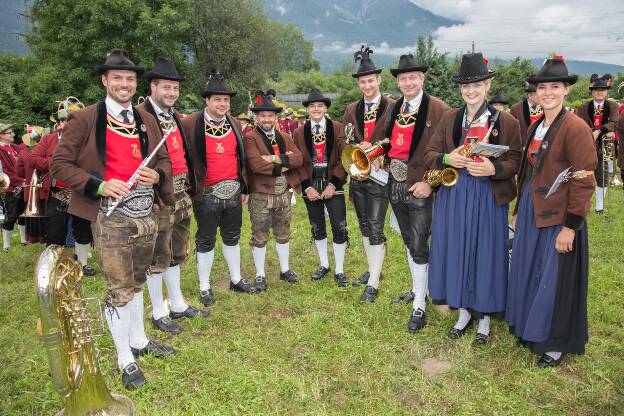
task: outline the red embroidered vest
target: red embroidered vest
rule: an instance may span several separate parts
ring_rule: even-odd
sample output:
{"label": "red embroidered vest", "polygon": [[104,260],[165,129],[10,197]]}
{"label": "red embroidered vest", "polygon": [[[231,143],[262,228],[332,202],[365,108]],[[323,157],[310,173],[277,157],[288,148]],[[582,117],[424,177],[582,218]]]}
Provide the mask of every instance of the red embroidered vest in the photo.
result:
{"label": "red embroidered vest", "polygon": [[105,180],[116,179],[127,181],[132,175],[141,163],[143,159],[141,151],[140,141],[138,131],[135,123],[124,123],[116,119],[109,114],[108,116],[106,134],[106,155]]}
{"label": "red embroidered vest", "polygon": [[393,127],[390,140],[391,148],[388,154],[389,158],[408,160],[410,155],[409,155],[417,114],[416,112],[405,114],[398,114]]}
{"label": "red embroidered vest", "polygon": [[234,131],[226,120],[223,125],[219,127],[210,126],[206,123],[205,133],[206,161],[206,176],[203,184],[210,186],[228,179],[234,180],[238,179],[238,158],[237,139]]}

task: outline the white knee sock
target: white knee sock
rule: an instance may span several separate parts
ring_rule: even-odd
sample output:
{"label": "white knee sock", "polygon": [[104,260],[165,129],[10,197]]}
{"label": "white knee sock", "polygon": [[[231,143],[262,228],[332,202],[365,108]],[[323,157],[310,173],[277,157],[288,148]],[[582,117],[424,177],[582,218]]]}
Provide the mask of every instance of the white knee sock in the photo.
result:
{"label": "white knee sock", "polygon": [[459,329],[459,330],[463,329],[467,325],[471,318],[471,316],[470,312],[466,309],[460,308],[459,311],[459,317],[457,322],[454,326],[455,329]]}
{"label": "white knee sock", "polygon": [[490,317],[489,315],[485,315],[482,319],[479,320],[478,328],[477,332],[485,335],[489,335],[490,331]]}
{"label": "white knee sock", "polygon": [[84,244],[76,243],[75,246],[74,250],[77,258],[79,262],[80,262],[82,266],[86,266],[88,261],[88,257],[90,249],[90,244]]}
{"label": "white knee sock", "polygon": [[554,352],[546,352],[546,355],[548,355],[553,358],[553,359],[558,360],[561,358],[562,354],[562,352],[558,352],[552,351]]}
{"label": "white knee sock", "polygon": [[425,311],[426,305],[426,298],[428,278],[428,264],[416,264],[413,260],[408,248],[407,253],[408,262],[412,278],[413,286],[412,291],[415,295],[413,303],[413,309],[415,310],[420,309]]}
{"label": "white knee sock", "polygon": [[290,189],[291,195],[291,206],[297,205],[296,204],[296,198],[295,193],[291,190]]}
{"label": "white knee sock", "polygon": [[197,252],[196,255],[197,269],[199,280],[200,291],[205,291],[210,289],[210,279],[211,269],[213,264],[214,258],[214,249],[208,252]]}
{"label": "white knee sock", "polygon": [[283,273],[289,270],[289,242],[282,244],[276,242],[276,249],[278,256],[280,267],[280,271]]}
{"label": "white knee sock", "polygon": [[327,238],[320,240],[315,240],[315,243],[318,254],[320,261],[320,265],[326,268],[329,268],[328,252],[327,247],[328,246],[327,242]]}
{"label": "white knee sock", "polygon": [[369,270],[370,276],[368,281],[368,285],[378,289],[380,277],[385,251],[384,243],[378,245],[370,245],[369,250]]}
{"label": "white knee sock", "polygon": [[133,299],[130,303],[131,304],[130,335],[130,347],[137,349],[143,349],[149,342],[145,332],[144,323],[144,310],[143,291],[135,293]]}
{"label": "white knee sock", "polygon": [[370,269],[370,242],[369,237],[362,237],[364,250],[365,254],[368,264],[368,269]]}
{"label": "white knee sock", "polygon": [[18,223],[18,229],[20,237],[20,242],[23,244],[27,243],[26,238],[26,229],[25,225],[19,225]]}
{"label": "white knee sock", "polygon": [[344,273],[344,261],[346,250],[346,242],[341,244],[333,243],[333,248],[335,263],[335,274]]}
{"label": "white knee sock", "polygon": [[176,265],[168,268],[163,275],[163,279],[165,282],[171,306],[171,310],[178,313],[183,312],[188,308],[188,306],[181,291],[180,278],[180,265]]}
{"label": "white knee sock", "polygon": [[597,211],[604,210],[604,202],[606,197],[607,189],[606,187],[604,188],[597,186],[595,191],[596,197],[596,206],[595,208]]}
{"label": "white knee sock", "polygon": [[[167,315],[167,311],[165,307],[163,293],[163,273],[154,273],[147,276],[147,280],[146,282],[150,299],[152,306],[152,317],[157,320]],[[137,297],[135,293],[135,298]]]}
{"label": "white knee sock", "polygon": [[3,248],[5,249],[9,249],[11,245],[11,243],[12,231],[8,230],[2,229],[3,241]]}
{"label": "white knee sock", "polygon": [[256,276],[266,276],[265,269],[266,246],[264,247],[252,247],[252,254],[255,267],[256,271]]}
{"label": "white knee sock", "polygon": [[105,307],[105,316],[115,347],[117,354],[118,368],[122,369],[133,362],[136,362],[130,348],[130,320],[132,305],[133,304],[129,303],[121,307]]}
{"label": "white knee sock", "polygon": [[241,280],[240,263],[240,248],[238,244],[234,246],[228,246],[224,244],[222,247],[223,251],[223,255],[227,263],[230,275],[230,279],[232,283],[237,284]]}

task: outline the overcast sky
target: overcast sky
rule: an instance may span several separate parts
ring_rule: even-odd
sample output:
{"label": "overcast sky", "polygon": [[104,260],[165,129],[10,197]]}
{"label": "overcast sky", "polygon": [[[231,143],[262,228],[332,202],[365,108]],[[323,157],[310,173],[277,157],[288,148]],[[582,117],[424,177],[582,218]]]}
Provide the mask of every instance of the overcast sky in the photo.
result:
{"label": "overcast sky", "polygon": [[465,21],[463,25],[439,28],[434,34],[437,39],[436,45],[442,50],[451,52],[466,51],[471,48],[471,41],[475,40],[475,49],[489,56],[508,58],[520,55],[529,58],[546,56],[552,50],[570,59],[589,60],[624,65],[624,0],[572,0],[568,1],[552,0],[521,0],[517,1],[499,0],[409,0],[414,3],[440,16]]}

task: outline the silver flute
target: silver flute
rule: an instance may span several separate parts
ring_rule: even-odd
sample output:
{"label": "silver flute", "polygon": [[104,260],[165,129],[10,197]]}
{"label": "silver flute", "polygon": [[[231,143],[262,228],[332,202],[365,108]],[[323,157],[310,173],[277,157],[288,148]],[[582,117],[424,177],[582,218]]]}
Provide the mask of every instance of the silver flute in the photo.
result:
{"label": "silver flute", "polygon": [[[166,141],[169,135],[173,132],[174,128],[171,128],[167,130],[160,141],[150,154],[144,159],[131,176],[125,184],[131,189],[137,183],[140,169],[147,166],[162,146]],[[105,217],[109,217],[112,213],[119,205],[123,201],[124,197],[117,199],[113,205],[109,207]]]}

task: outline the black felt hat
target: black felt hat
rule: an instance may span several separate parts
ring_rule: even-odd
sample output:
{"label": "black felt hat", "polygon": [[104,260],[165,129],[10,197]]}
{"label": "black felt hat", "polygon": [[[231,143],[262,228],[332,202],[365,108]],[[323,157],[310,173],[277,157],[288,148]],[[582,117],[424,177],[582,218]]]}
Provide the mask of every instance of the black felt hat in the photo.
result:
{"label": "black felt hat", "polygon": [[508,104],[509,102],[504,96],[502,93],[498,92],[492,97],[492,99],[488,101],[492,104],[498,103],[501,104]]}
{"label": "black felt hat", "polygon": [[459,70],[459,74],[452,77],[453,82],[460,84],[466,84],[480,81],[494,77],[496,73],[489,70],[487,66],[488,62],[483,56],[481,52],[465,54],[463,54]]}
{"label": "black felt hat", "polygon": [[525,92],[528,93],[535,93],[536,91],[536,85],[528,82],[525,82]]}
{"label": "black felt hat", "polygon": [[528,82],[536,85],[541,82],[563,82],[571,85],[577,82],[579,76],[575,75],[569,75],[567,65],[566,65],[562,56],[556,56],[547,59],[536,75],[529,78]]}
{"label": "black felt hat", "polygon": [[320,91],[316,89],[312,89],[309,94],[307,100],[303,101],[302,104],[304,107],[308,107],[310,103],[316,102],[320,102],[324,103],[327,107],[328,109],[331,105],[331,99],[328,98],[323,95]]}
{"label": "black felt hat", "polygon": [[95,70],[98,75],[102,75],[104,73],[109,70],[124,70],[133,71],[137,73],[137,75],[141,75],[145,70],[143,67],[135,65],[129,58],[127,51],[120,49],[113,49],[107,56],[104,64],[97,66]]}
{"label": "black felt hat", "polygon": [[180,76],[173,62],[167,58],[161,57],[157,57],[155,60],[154,67],[149,71],[144,74],[144,76],[148,81],[152,81],[154,79],[161,79],[175,81],[180,81],[184,79],[184,78]]}
{"label": "black felt hat", "polygon": [[277,107],[273,101],[276,96],[276,90],[271,89],[266,92],[260,91],[256,91],[255,96],[254,104],[252,108],[251,107],[252,112],[257,113],[263,111],[269,111],[277,113],[281,112],[283,108],[281,107]]}
{"label": "black felt hat", "polygon": [[592,74],[590,78],[590,83],[589,90],[598,89],[611,89],[612,78],[612,74],[604,74],[601,78],[596,74]]}
{"label": "black felt hat", "polygon": [[395,77],[402,73],[411,72],[416,72],[416,71],[424,73],[428,70],[428,65],[425,65],[418,62],[412,54],[405,55],[401,55],[399,61],[398,67],[395,69],[390,69],[391,74]]}
{"label": "black felt hat", "polygon": [[210,73],[208,81],[204,89],[201,94],[205,98],[206,98],[212,95],[227,95],[231,97],[235,96],[237,94],[230,90],[225,82],[225,77],[214,68],[210,68],[209,71]]}
{"label": "black felt hat", "polygon": [[382,72],[382,69],[377,68],[370,57],[371,54],[373,54],[373,50],[366,46],[362,44],[361,50],[354,52],[354,58],[356,63],[360,61],[359,67],[356,73],[352,74],[353,78],[358,78],[364,76],[374,74],[378,74]]}

